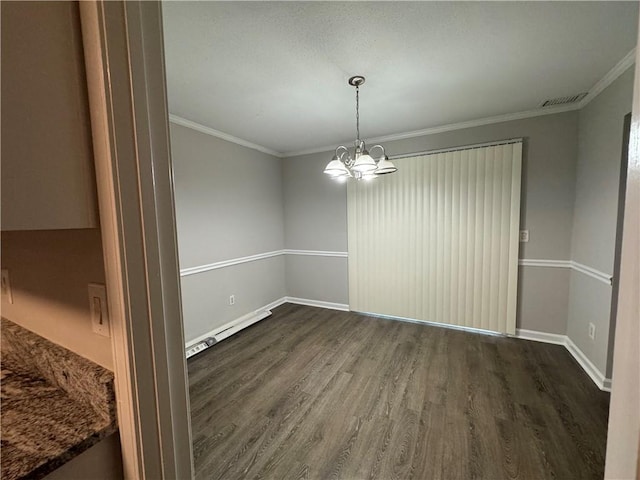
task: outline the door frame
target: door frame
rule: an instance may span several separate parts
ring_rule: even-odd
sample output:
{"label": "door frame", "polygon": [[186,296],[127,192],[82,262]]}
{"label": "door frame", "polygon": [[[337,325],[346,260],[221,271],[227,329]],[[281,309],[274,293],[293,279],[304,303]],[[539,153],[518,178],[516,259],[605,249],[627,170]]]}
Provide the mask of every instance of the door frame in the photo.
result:
{"label": "door frame", "polygon": [[623,224],[620,228],[622,232],[615,326],[615,340],[613,352],[613,369],[609,416],[605,468],[605,479],[640,479],[640,412],[637,407],[640,403],[640,325],[638,321],[640,317],[640,299],[638,295],[640,288],[640,49],[636,48],[636,55],[633,100],[629,142]]}
{"label": "door frame", "polygon": [[86,68],[109,310],[110,314],[118,415],[125,479],[184,479],[193,477],[193,465],[179,275],[165,74],[161,6],[160,2],[98,0],[89,2],[79,2]]}

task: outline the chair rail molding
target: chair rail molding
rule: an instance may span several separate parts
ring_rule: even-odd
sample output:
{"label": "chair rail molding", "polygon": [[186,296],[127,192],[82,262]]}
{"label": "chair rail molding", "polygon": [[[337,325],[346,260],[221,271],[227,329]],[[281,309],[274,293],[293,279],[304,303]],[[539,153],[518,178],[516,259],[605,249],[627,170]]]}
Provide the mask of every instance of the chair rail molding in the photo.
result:
{"label": "chair rail molding", "polygon": [[348,258],[348,252],[336,251],[302,250],[283,249],[278,250],[224,260],[207,264],[184,268],[180,270],[180,276],[182,277],[201,273],[209,271],[228,267],[236,265],[284,255],[318,256],[329,257]]}
{"label": "chair rail molding", "polygon": [[[249,262],[257,261],[282,255],[307,256],[333,257],[338,258],[348,258],[348,252],[342,251],[308,250],[296,249],[282,249],[246,256],[233,258],[212,263],[183,268],[179,271],[181,277],[192,275]],[[591,277],[608,285],[612,285],[612,275],[600,271],[588,266],[572,260],[530,259],[519,259],[519,266],[532,267],[561,268],[571,269]]]}
{"label": "chair rail molding", "polygon": [[331,251],[309,250],[304,250],[286,249],[282,252],[287,255],[315,256],[333,257],[348,258],[348,252],[344,251]]}
{"label": "chair rail molding", "polygon": [[581,263],[571,260],[559,260],[537,259],[519,259],[519,266],[534,267],[561,268],[571,269],[593,278],[601,282],[611,286],[613,277],[611,274],[605,273]]}
{"label": "chair rail molding", "polygon": [[209,271],[246,263],[279,256],[283,254],[283,250],[277,250],[268,252],[225,260],[197,266],[185,268],[180,270],[180,276],[182,277],[192,275]]}

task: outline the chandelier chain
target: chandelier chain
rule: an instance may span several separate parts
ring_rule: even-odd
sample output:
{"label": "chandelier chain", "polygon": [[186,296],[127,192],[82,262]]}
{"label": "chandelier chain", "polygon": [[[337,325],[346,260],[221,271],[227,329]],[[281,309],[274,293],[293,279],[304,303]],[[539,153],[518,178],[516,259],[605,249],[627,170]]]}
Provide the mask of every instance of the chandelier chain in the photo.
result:
{"label": "chandelier chain", "polygon": [[359,87],[360,86],[356,85],[356,130],[357,132],[356,139],[358,143],[360,139],[359,120]]}

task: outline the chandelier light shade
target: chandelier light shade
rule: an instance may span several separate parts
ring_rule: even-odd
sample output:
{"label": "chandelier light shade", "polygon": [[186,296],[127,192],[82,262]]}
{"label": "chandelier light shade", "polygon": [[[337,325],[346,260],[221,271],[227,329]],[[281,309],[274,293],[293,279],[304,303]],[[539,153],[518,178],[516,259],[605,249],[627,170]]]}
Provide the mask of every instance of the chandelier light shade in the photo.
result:
{"label": "chandelier light shade", "polygon": [[[341,180],[349,178],[355,178],[356,180],[371,179],[381,175],[393,173],[397,171],[397,167],[389,160],[382,145],[375,145],[368,151],[364,141],[360,140],[359,119],[359,87],[366,82],[364,76],[353,76],[348,80],[348,84],[356,88],[356,139],[354,143],[354,150],[352,155],[348,148],[342,145],[337,147],[334,155],[325,168],[324,173],[336,179]],[[374,155],[370,154],[370,151],[374,153]]]}

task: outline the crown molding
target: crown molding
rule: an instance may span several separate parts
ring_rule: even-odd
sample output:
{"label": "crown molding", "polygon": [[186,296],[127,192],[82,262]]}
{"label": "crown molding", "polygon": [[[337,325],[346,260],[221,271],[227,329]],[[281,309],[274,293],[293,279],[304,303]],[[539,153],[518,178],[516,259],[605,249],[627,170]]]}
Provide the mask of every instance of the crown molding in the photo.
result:
{"label": "crown molding", "polygon": [[[487,117],[418,130],[393,134],[365,139],[367,143],[376,143],[387,142],[429,135],[511,121],[578,110],[582,109],[625,72],[631,66],[635,63],[636,47],[628,53],[590,89],[588,95],[579,102],[575,104],[536,109]],[[173,114],[169,114],[170,122],[249,148],[280,158],[285,158],[331,151],[335,150],[335,145],[285,152],[279,152],[211,128]]]}
{"label": "crown molding", "polygon": [[595,84],[589,91],[587,95],[579,103],[579,108],[582,109],[602,92],[606,88],[610,85],[625,72],[635,63],[636,52],[636,48],[634,48]]}
{"label": "crown molding", "polygon": [[[549,107],[542,109],[538,109],[487,117],[456,123],[439,126],[418,130],[369,138],[365,139],[366,143],[375,143],[386,142],[442,133],[455,130],[470,128],[492,124],[505,122],[540,116],[562,113],[577,110],[580,108],[579,104]],[[285,158],[316,153],[333,151],[336,145],[333,145],[283,153]]]}
{"label": "crown molding", "polygon": [[198,131],[202,133],[228,141],[232,143],[256,150],[276,157],[283,158],[285,154],[268,148],[228,134],[211,128],[193,121],[189,120],[173,114],[169,114],[169,122]]}

